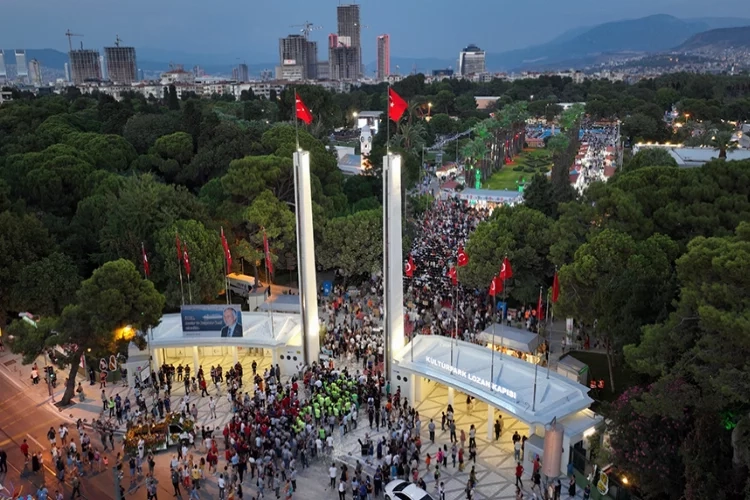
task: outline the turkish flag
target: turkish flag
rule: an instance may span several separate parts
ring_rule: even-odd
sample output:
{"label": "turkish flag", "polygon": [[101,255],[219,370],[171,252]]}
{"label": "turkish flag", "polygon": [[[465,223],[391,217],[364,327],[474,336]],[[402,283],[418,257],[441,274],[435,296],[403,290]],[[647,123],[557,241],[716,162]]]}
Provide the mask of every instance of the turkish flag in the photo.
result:
{"label": "turkish flag", "polygon": [[181,242],[178,233],[176,233],[176,245],[178,263],[179,262],[183,261],[182,260],[183,255]]}
{"label": "turkish flag", "polygon": [[489,293],[490,296],[494,297],[502,292],[503,290],[502,280],[498,276],[494,276],[490,284]]}
{"label": "turkish flag", "polygon": [[182,260],[188,277],[190,277],[191,273],[191,267],[187,245],[183,243]]}
{"label": "turkish flag", "polygon": [[390,119],[396,122],[400,120],[404,113],[408,108],[408,103],[391,88],[389,86],[388,90],[389,104],[388,114]]}
{"label": "turkish flag", "polygon": [[147,278],[148,277],[150,276],[150,266],[147,255],[145,251],[145,248],[143,242],[142,245],[142,256],[144,272]]}
{"label": "turkish flag", "polygon": [[554,276],[553,284],[552,289],[552,302],[555,303],[558,301],[559,297],[560,289],[559,278],[557,272],[556,272]]}
{"label": "turkish flag", "polygon": [[265,230],[264,229],[263,238],[266,267],[268,274],[273,274],[273,265],[270,252],[269,245],[267,237]]}
{"label": "turkish flag", "polygon": [[313,116],[309,109],[300,98],[299,94],[295,92],[295,99],[296,117],[308,125],[312,123],[313,119]]}
{"label": "turkish flag", "polygon": [[537,313],[537,317],[538,321],[541,321],[543,314],[542,290],[540,287],[539,299],[538,297]]}
{"label": "turkish flag", "polygon": [[506,280],[512,278],[513,274],[512,268],[509,259],[505,257],[502,264],[499,276],[502,280]]}
{"label": "turkish flag", "polygon": [[231,272],[232,258],[228,243],[226,238],[222,226],[221,231],[221,242],[225,256],[225,259],[227,263],[227,268],[228,272]]}
{"label": "turkish flag", "polygon": [[469,258],[468,256],[462,247],[459,247],[457,257],[457,263],[459,267],[463,267],[469,264]]}
{"label": "turkish flag", "polygon": [[414,274],[415,267],[412,256],[410,255],[405,267],[405,273],[407,277],[413,277],[413,272]]}
{"label": "turkish flag", "polygon": [[458,284],[456,267],[452,267],[448,270],[446,275],[450,278],[452,283],[454,286]]}

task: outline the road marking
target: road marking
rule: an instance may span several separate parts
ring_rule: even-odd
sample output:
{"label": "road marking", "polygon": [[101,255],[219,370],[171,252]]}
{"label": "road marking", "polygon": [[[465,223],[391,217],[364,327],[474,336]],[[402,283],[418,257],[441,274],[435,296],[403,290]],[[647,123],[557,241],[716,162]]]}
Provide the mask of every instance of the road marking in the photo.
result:
{"label": "road marking", "polygon": [[30,440],[39,446],[42,451],[45,451],[46,449],[43,445],[29,434],[27,433],[26,435],[29,440]]}

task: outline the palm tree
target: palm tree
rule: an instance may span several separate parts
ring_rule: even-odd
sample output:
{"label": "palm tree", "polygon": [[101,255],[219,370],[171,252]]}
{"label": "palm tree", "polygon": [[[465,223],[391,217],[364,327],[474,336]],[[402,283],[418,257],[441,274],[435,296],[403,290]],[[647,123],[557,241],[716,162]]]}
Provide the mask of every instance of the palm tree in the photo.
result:
{"label": "palm tree", "polygon": [[707,145],[719,151],[719,159],[726,160],[728,151],[732,151],[738,148],[738,143],[735,139],[734,141],[732,132],[713,130],[710,135],[706,133],[706,145]]}
{"label": "palm tree", "polygon": [[472,185],[472,179],[476,177],[477,163],[486,156],[488,150],[484,140],[480,138],[476,138],[466,144],[462,150],[462,155],[465,159],[466,164],[470,166],[470,168],[464,168],[465,183],[468,187]]}
{"label": "palm tree", "polygon": [[392,140],[394,145],[400,146],[410,153],[415,154],[425,145],[426,130],[424,126],[421,122],[416,122],[414,123],[400,123],[398,133],[393,136]]}

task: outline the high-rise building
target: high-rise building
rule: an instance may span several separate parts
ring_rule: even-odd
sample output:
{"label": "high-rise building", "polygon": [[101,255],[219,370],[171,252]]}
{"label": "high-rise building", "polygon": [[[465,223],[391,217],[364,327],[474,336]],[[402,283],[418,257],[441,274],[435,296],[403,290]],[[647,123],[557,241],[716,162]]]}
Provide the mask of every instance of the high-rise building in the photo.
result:
{"label": "high-rise building", "polygon": [[36,59],[32,59],[29,63],[29,72],[30,76],[31,84],[37,87],[42,87],[42,72],[41,63]]}
{"label": "high-rise building", "polygon": [[377,79],[381,81],[385,80],[390,74],[390,38],[388,34],[384,34],[377,37]]}
{"label": "high-rise building", "polygon": [[115,47],[105,47],[106,65],[108,79],[113,82],[119,84],[129,84],[138,81],[136,53],[135,48],[131,47],[121,47],[118,42]]}
{"label": "high-rise building", "polygon": [[67,62],[65,63],[64,64],[64,73],[66,83],[71,81],[70,66],[68,62]]}
{"label": "high-rise building", "polygon": [[242,63],[238,65],[237,70],[237,80],[240,82],[247,82],[249,79],[249,73],[247,64]]}
{"label": "high-rise building", "polygon": [[5,63],[5,57],[4,52],[1,48],[0,51],[0,82],[4,82],[7,78],[7,71]]}
{"label": "high-rise building", "polygon": [[18,81],[24,82],[29,76],[27,59],[26,58],[26,53],[24,49],[15,49],[16,67],[16,76]]}
{"label": "high-rise building", "polygon": [[69,55],[72,81],[75,85],[79,85],[87,81],[102,81],[101,67],[98,50],[82,49],[69,51]]}
{"label": "high-rise building", "polygon": [[108,80],[108,72],[106,64],[105,57],[103,56],[99,56],[99,63],[100,67],[101,79],[104,81]]}
{"label": "high-rise building", "polygon": [[361,74],[357,48],[343,45],[329,50],[329,78],[332,80],[357,80]]}
{"label": "high-rise building", "polygon": [[[338,47],[345,46],[353,50],[347,51],[348,65],[353,67],[352,71],[355,79],[362,75],[361,29],[360,14],[360,5],[356,4],[338,5],[337,10],[338,37],[339,39]],[[342,38],[347,39],[342,42]]]}
{"label": "high-rise building", "polygon": [[458,74],[464,76],[485,73],[485,51],[482,50],[474,44],[470,44],[460,52],[458,63]]}
{"label": "high-rise building", "polygon": [[[283,79],[315,79],[317,76],[317,43],[309,41],[305,36],[295,34],[280,39],[279,44],[279,50],[280,64],[277,73],[281,74]],[[287,74],[288,78],[282,76]]]}

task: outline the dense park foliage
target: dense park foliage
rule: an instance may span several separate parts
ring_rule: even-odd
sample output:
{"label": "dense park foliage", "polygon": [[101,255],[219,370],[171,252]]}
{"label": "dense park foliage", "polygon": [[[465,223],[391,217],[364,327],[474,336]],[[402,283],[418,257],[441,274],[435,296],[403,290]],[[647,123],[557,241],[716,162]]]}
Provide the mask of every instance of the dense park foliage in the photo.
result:
{"label": "dense park foliage", "polygon": [[[586,332],[605,346],[610,365],[625,363],[639,375],[636,387],[617,387],[620,398],[607,409],[613,459],[647,498],[739,498],[747,488],[750,441],[748,294],[750,270],[750,162],[715,161],[697,169],[678,169],[668,155],[647,149],[636,154],[607,184],[595,184],[581,197],[570,188],[567,169],[576,153],[581,109],[561,114],[561,102],[583,102],[590,118],[618,118],[630,140],[682,140],[693,136],[690,124],[750,119],[750,84],[748,78],[678,74],[630,85],[600,80],[574,81],[557,77],[483,83],[451,80],[427,84],[419,74],[394,85],[410,106],[400,126],[393,126],[393,149],[405,155],[404,184],[411,187],[419,177],[420,152],[438,138],[471,129],[475,133],[446,149],[445,158],[460,160],[485,177],[502,166],[503,147],[515,154],[523,145],[523,122],[530,117],[556,119],[563,132],[548,144],[555,162],[550,176],[536,175],[526,191],[524,206],[498,210],[471,236],[466,249],[472,258],[460,281],[484,290],[505,254],[512,260],[515,274],[507,286],[510,302],[534,304],[540,287],[549,287],[557,268],[562,290],[554,315],[576,317]],[[90,348],[94,356],[123,348],[114,330],[127,324],[142,330],[157,324],[163,310],[175,310],[181,302],[175,234],[189,247],[194,301],[215,301],[222,290],[224,265],[219,231],[226,233],[235,262],[232,271],[262,274],[263,229],[268,237],[277,274],[295,270],[296,254],[292,154],[296,146],[291,91],[263,100],[246,92],[238,102],[224,98],[178,100],[173,88],[149,100],[131,93],[119,101],[104,95],[17,96],[0,108],[0,325],[5,326],[23,310],[42,317],[36,328],[17,320],[4,330],[20,339],[15,347],[32,360],[44,346],[75,345],[70,362]],[[384,127],[375,139],[371,176],[343,177],[329,148],[335,128],[353,125],[353,112],[386,109],[386,86],[377,84],[339,95],[311,85],[297,89],[316,117],[312,126],[300,128],[300,147],[310,151],[317,266],[348,277],[379,270],[382,258],[381,186],[377,173],[385,146]],[[492,108],[478,111],[474,95],[499,97]],[[676,105],[684,127],[668,126],[663,117]],[[425,210],[426,198],[410,198],[408,215]],[[143,279],[142,244],[150,259],[151,279]]]}

